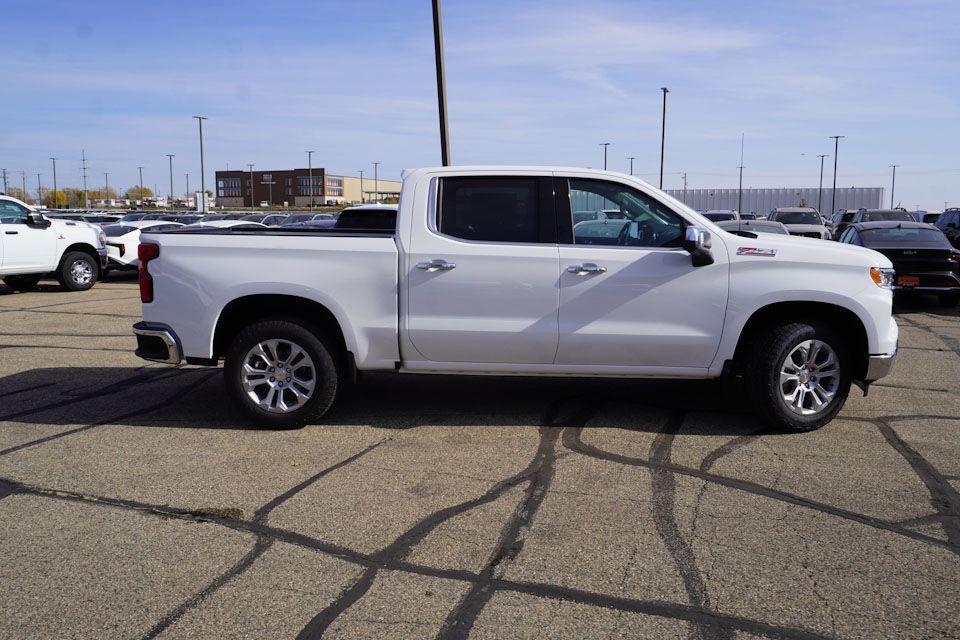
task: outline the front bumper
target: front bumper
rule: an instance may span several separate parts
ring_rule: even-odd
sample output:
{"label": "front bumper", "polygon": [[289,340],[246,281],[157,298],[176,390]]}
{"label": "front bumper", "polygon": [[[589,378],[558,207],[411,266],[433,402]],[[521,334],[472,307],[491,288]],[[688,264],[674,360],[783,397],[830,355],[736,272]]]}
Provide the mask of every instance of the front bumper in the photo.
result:
{"label": "front bumper", "polygon": [[873,382],[882,378],[889,374],[892,369],[894,360],[897,352],[896,347],[892,353],[883,355],[874,355],[868,356],[868,360],[866,374],[864,378],[864,382]]}
{"label": "front bumper", "polygon": [[182,351],[176,336],[171,329],[161,325],[152,325],[145,322],[137,322],[133,327],[133,331],[136,336],[138,345],[134,354],[146,360],[170,364],[179,364],[182,359]]}

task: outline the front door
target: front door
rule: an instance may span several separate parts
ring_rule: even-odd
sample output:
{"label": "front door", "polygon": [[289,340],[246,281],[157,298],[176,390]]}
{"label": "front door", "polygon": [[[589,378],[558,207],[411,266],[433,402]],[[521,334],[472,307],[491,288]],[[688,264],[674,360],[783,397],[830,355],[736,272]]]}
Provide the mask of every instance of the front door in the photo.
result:
{"label": "front door", "polygon": [[53,269],[52,263],[56,249],[56,233],[51,227],[41,228],[27,225],[29,211],[18,203],[7,200],[0,200],[0,233],[3,237],[3,262],[0,267],[6,273],[29,273]]}
{"label": "front door", "polygon": [[551,364],[556,354],[558,338],[557,317],[559,300],[558,255],[553,207],[552,179],[548,176],[483,175],[439,178],[426,225],[417,220],[407,258],[407,336],[416,353],[403,355],[413,368],[418,368],[415,362]]}
{"label": "front door", "polygon": [[[715,237],[713,246],[714,264],[694,268],[689,254],[680,247],[686,223],[682,217],[651,195],[621,183],[570,176],[568,180],[556,179],[567,184],[573,240],[560,244],[560,340],[556,363],[560,365],[705,369],[711,364],[717,351],[722,332],[727,299],[728,263],[724,248]],[[558,206],[558,217],[567,204],[561,195],[563,206]]]}

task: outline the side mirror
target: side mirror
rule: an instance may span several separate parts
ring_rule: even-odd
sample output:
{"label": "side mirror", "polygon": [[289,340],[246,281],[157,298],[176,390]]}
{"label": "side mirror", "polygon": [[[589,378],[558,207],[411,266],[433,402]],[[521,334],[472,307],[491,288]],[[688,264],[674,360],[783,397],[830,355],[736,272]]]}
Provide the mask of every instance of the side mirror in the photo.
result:
{"label": "side mirror", "polygon": [[33,211],[28,214],[27,225],[32,227],[45,228],[50,226],[51,222],[38,212]]}
{"label": "side mirror", "polygon": [[691,255],[693,265],[697,267],[713,264],[714,260],[710,251],[711,247],[711,238],[709,232],[702,227],[692,226],[688,226],[685,231],[685,235],[682,245],[685,250]]}

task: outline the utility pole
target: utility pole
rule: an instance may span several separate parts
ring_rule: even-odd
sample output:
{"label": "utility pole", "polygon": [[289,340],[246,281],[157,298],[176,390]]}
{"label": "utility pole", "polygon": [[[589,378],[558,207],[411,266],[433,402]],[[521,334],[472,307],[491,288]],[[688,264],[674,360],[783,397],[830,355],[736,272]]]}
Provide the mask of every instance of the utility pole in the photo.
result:
{"label": "utility pole", "polygon": [[838,157],[837,159],[838,151],[838,147],[839,139],[843,138],[846,136],[841,136],[830,136],[830,138],[835,140],[834,168],[833,175],[832,201],[830,214],[831,218],[836,211],[835,203],[836,199],[836,185]]}
{"label": "utility pole", "polygon": [[109,173],[105,172],[104,174],[105,180],[105,184],[104,199],[108,199],[109,197],[109,181],[108,179]]}
{"label": "utility pole", "polygon": [[189,173],[185,173],[186,189],[186,196],[188,200],[190,197],[190,192],[189,179],[190,175]]}
{"label": "utility pole", "polygon": [[253,170],[254,164],[248,163],[248,167],[250,175],[250,194],[251,202],[250,206],[252,209],[255,205],[254,192],[254,177]]}
{"label": "utility pole", "polygon": [[169,162],[169,182],[170,180],[169,197],[170,199],[168,203],[168,207],[172,207],[174,199],[173,174],[173,170],[172,161],[176,154],[166,154],[168,158]]}
{"label": "utility pole", "polygon": [[42,206],[42,193],[41,174],[37,172],[37,184],[38,200],[37,202],[38,206]]}
{"label": "utility pole", "polygon": [[363,184],[363,176],[364,170],[360,169],[362,170],[359,170],[360,178],[360,201],[362,205],[365,201],[364,199]]}
{"label": "utility pole", "polygon": [[54,187],[53,196],[53,208],[55,209],[59,208],[59,202],[57,186],[56,171],[56,162],[57,158],[53,157],[49,159],[51,159],[53,164],[53,183]]}
{"label": "utility pole", "polygon": [[[824,167],[824,161],[825,157],[829,157],[828,154],[818,154],[817,158],[820,158],[820,180],[818,190],[818,194],[817,207],[818,213],[822,214],[821,199],[822,201],[822,186]],[[833,215],[831,212],[831,216]]]}
{"label": "utility pole", "polygon": [[894,164],[889,166],[892,168],[891,196],[891,201],[890,208],[893,209],[894,207],[894,199],[895,183],[896,169],[899,165]]}
{"label": "utility pole", "polygon": [[[381,163],[378,161],[373,163],[375,172],[375,202],[379,202],[380,198],[379,198],[378,175],[378,165]],[[439,0],[434,0],[437,1]]]}
{"label": "utility pole", "polygon": [[687,189],[687,173],[683,171],[682,175],[683,183],[683,191],[682,202],[686,205]]}
{"label": "utility pole", "polygon": [[630,168],[629,172],[632,177],[634,169],[633,163],[634,164],[635,157],[630,157],[626,158],[630,161]]}
{"label": "utility pole", "polygon": [[739,170],[738,200],[737,212],[739,215],[742,211],[742,179],[744,166],[743,165],[744,141],[744,132],[741,135],[741,150]]}
{"label": "utility pole", "polygon": [[442,25],[441,0],[432,0],[433,27],[434,33],[436,75],[437,80],[439,120],[442,166],[449,166],[452,161],[451,157],[447,123],[447,110]]}
{"label": "utility pole", "polygon": [[204,164],[203,132],[202,123],[207,117],[200,115],[191,116],[198,120],[199,132],[200,158],[201,180],[201,190],[202,194],[201,199],[201,209],[202,213],[206,214],[207,205],[205,187]]}
{"label": "utility pole", "polygon": [[84,204],[84,208],[88,210],[89,206],[88,200],[87,181],[85,151],[86,150],[82,150],[82,176],[83,182]]}
{"label": "utility pole", "polygon": [[611,143],[607,142],[603,143],[600,143],[600,146],[602,146],[604,151],[604,170],[607,170],[607,157],[608,147],[609,147]]}
{"label": "utility pole", "polygon": [[141,208],[144,204],[144,191],[142,171],[143,167],[141,166],[138,167],[140,180],[139,185]]}
{"label": "utility pole", "polygon": [[26,184],[25,171],[21,170],[21,182],[22,194],[25,201],[27,199]]}
{"label": "utility pole", "polygon": [[0,172],[2,172],[3,184],[3,193],[6,194],[8,190],[7,183],[7,169],[3,168],[4,169],[0,169]]}
{"label": "utility pole", "polygon": [[664,160],[665,150],[665,126],[666,116],[667,94],[670,90],[666,87],[662,87],[661,90],[663,94],[662,123],[661,138],[660,176],[659,184],[659,188],[663,189]]}
{"label": "utility pole", "polygon": [[311,211],[314,207],[314,189],[312,169],[312,153],[315,152],[311,150],[307,150],[306,152],[308,156],[308,165],[310,197],[310,205]]}

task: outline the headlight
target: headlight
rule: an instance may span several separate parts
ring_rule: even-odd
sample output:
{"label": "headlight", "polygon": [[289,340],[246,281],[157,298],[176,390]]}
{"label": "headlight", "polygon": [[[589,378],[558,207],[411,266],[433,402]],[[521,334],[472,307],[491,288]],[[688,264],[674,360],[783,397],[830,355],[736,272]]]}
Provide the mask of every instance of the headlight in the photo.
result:
{"label": "headlight", "polygon": [[106,245],[106,238],[105,233],[101,230],[98,234],[98,238],[100,245],[100,247],[105,247]]}
{"label": "headlight", "polygon": [[873,281],[879,286],[885,288],[892,288],[895,283],[896,274],[894,269],[890,268],[884,268],[872,267],[870,270],[870,274]]}

